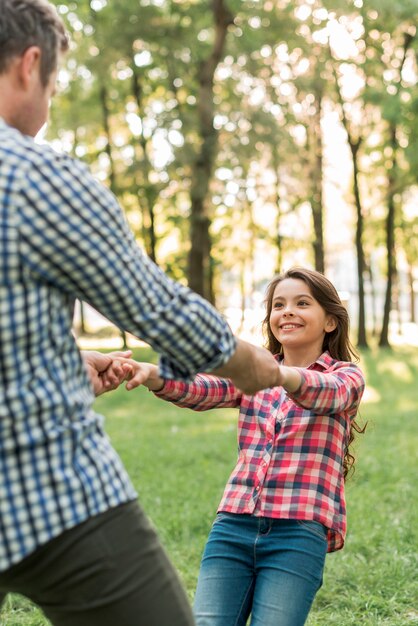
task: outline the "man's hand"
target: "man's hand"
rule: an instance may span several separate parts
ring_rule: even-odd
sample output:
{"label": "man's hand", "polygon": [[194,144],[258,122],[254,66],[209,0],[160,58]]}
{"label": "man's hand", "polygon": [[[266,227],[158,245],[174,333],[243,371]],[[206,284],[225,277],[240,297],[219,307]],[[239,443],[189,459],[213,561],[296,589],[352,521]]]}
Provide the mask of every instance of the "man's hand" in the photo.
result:
{"label": "man's hand", "polygon": [[282,384],[282,378],[279,365],[269,351],[239,339],[237,339],[237,348],[235,352],[228,362],[222,366],[212,371],[212,373],[219,376],[230,378],[237,388],[238,388],[244,393],[250,395],[254,395],[257,391]]}
{"label": "man's hand", "polygon": [[95,351],[90,351],[82,350],[81,352],[94,392],[96,396],[100,395],[105,392],[115,389],[122,383],[130,378],[132,371],[132,366],[123,359],[130,359],[132,353],[130,350],[122,352],[113,352],[105,354]]}

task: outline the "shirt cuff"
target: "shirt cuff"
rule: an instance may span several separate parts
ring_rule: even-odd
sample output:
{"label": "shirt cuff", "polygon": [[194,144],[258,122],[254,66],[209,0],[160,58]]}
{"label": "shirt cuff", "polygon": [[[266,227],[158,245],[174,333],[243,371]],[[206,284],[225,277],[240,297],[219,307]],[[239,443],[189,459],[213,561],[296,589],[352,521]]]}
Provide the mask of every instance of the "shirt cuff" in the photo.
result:
{"label": "shirt cuff", "polygon": [[161,377],[168,380],[172,379],[187,382],[192,381],[195,375],[200,372],[210,372],[218,367],[225,364],[232,356],[236,350],[236,339],[234,335],[228,332],[222,338],[215,349],[208,347],[208,352],[211,352],[213,356],[200,364],[197,368],[196,366],[187,367],[187,365],[182,365],[166,356],[161,356],[159,362],[159,372]]}
{"label": "shirt cuff", "polygon": [[163,387],[157,391],[153,391],[154,395],[158,397],[164,398],[168,398],[172,397],[173,399],[177,396],[178,388],[178,382],[172,379],[164,380]]}

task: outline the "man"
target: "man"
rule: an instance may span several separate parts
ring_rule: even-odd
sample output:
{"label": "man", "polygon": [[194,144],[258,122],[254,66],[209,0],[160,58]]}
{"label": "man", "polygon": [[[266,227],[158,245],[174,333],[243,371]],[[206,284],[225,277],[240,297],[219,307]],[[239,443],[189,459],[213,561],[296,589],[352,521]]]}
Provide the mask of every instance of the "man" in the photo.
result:
{"label": "man", "polygon": [[[247,394],[274,385],[277,366],[271,354],[234,338],[221,316],[200,297],[166,277],[138,248],[114,197],[90,175],[85,166],[32,140],[46,121],[50,99],[54,92],[59,57],[69,47],[64,27],[53,6],[45,0],[0,0],[0,601],[8,591],[20,592],[39,604],[55,626],[187,626],[193,623],[188,601],[173,568],[137,502],[137,496],[119,458],[103,431],[102,419],[92,411],[93,393],[85,366],[71,333],[74,298],[85,300],[120,327],[144,339],[161,354],[160,367],[163,377],[187,379],[199,371],[212,371],[231,378]],[[101,392],[101,374],[110,361],[93,354],[84,355],[90,371],[95,371],[94,390]]]}

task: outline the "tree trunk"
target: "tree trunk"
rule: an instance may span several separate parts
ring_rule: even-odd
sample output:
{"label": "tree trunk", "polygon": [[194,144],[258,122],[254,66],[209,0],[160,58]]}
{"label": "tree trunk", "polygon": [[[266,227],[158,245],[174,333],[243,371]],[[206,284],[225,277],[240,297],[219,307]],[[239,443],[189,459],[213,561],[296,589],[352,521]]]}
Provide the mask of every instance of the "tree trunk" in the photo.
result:
{"label": "tree trunk", "polygon": [[396,211],[395,200],[396,168],[396,153],[397,147],[396,130],[396,126],[390,125],[390,144],[392,148],[392,164],[388,171],[387,177],[388,181],[388,189],[386,227],[387,268],[387,280],[383,318],[381,332],[379,342],[379,347],[390,347],[389,336],[390,313],[392,308],[392,298],[394,279],[396,269],[395,256],[395,215]]}
{"label": "tree trunk", "polygon": [[110,124],[109,122],[110,112],[108,104],[108,94],[106,86],[102,82],[99,92],[100,103],[102,111],[102,118],[103,126],[106,137],[105,153],[107,154],[109,161],[109,182],[111,191],[116,195],[116,180],[111,142]]}
{"label": "tree trunk", "polygon": [[[142,231],[145,248],[148,256],[157,264],[157,257],[156,253],[157,239],[155,229],[155,214],[154,207],[157,196],[154,186],[150,181],[151,164],[148,157],[147,146],[148,142],[142,131],[138,142],[142,151],[141,163],[145,182],[144,192],[140,206],[142,217]],[[134,61],[132,61],[131,68],[133,72],[132,81],[132,94],[135,100],[139,114],[141,113],[142,107],[142,90],[140,82],[140,77]],[[139,191],[139,184],[137,186]]]}
{"label": "tree trunk", "polygon": [[277,254],[275,273],[279,275],[282,270],[283,262],[283,251],[282,246],[283,242],[283,238],[281,234],[282,210],[280,188],[279,160],[277,151],[273,150],[273,169],[275,177],[275,202],[277,210],[275,226],[275,232],[276,234],[275,239]]}
{"label": "tree trunk", "polygon": [[412,264],[408,264],[408,280],[409,284],[410,302],[410,322],[415,324],[416,320],[416,312],[415,301],[414,280],[413,269]]}
{"label": "tree trunk", "polygon": [[368,348],[366,325],[365,302],[364,277],[365,271],[365,258],[363,244],[363,213],[359,189],[358,151],[361,141],[353,142],[352,138],[348,134],[348,139],[352,155],[353,165],[353,190],[355,202],[357,218],[355,239],[357,259],[358,298],[358,332],[357,345],[361,348]]}
{"label": "tree trunk", "polygon": [[[368,348],[366,325],[364,278],[366,267],[363,240],[364,224],[363,211],[360,193],[359,180],[359,175],[358,152],[362,142],[362,137],[354,138],[351,126],[345,112],[344,103],[337,72],[334,65],[334,72],[337,96],[340,106],[341,120],[347,135],[347,140],[351,151],[353,167],[353,193],[357,217],[356,226],[355,241],[357,261],[358,306],[358,330],[357,345],[361,348]],[[370,267],[370,279],[372,284],[372,276]],[[330,55],[332,59],[332,53],[330,49]]]}
{"label": "tree trunk", "polygon": [[320,272],[324,273],[325,269],[325,261],[323,229],[323,148],[321,124],[322,110],[322,91],[319,84],[315,94],[315,114],[312,121],[311,135],[312,157],[312,170],[311,177],[312,185],[310,202],[311,202],[313,220],[314,236],[313,245],[315,269]]}
{"label": "tree trunk", "polygon": [[244,329],[245,323],[245,314],[247,305],[246,288],[245,276],[246,270],[246,261],[245,257],[243,257],[240,264],[241,266],[239,281],[240,290],[241,308],[240,306],[241,311],[239,327],[238,326],[237,333],[238,335],[242,333]]}
{"label": "tree trunk", "polygon": [[[85,304],[83,300],[78,300],[79,306],[79,323],[78,327],[76,331],[78,335],[85,335],[87,332],[85,316]],[[76,159],[77,157],[77,148],[79,144],[78,132],[79,130],[77,125],[75,123],[73,133],[73,143],[71,151],[71,156]],[[75,102],[72,98],[71,104],[75,106]]]}
{"label": "tree trunk", "polygon": [[249,229],[250,233],[249,244],[249,264],[250,268],[249,272],[250,276],[249,280],[250,290],[250,304],[252,307],[253,301],[253,295],[256,289],[255,282],[255,254],[258,228],[254,220],[253,205],[252,201],[247,201],[247,206],[249,222]]}
{"label": "tree trunk", "polygon": [[[396,211],[395,196],[397,180],[397,151],[398,147],[397,134],[397,127],[395,123],[391,123],[389,126],[390,145],[392,149],[392,166],[388,171],[388,210],[386,222],[387,269],[387,283],[384,308],[384,312],[381,333],[379,342],[379,346],[384,347],[389,347],[389,332],[390,314],[392,306],[392,294],[396,269],[395,242],[395,217]],[[415,37],[415,33],[404,32],[403,56],[398,69],[398,85],[401,85],[402,73],[406,60],[408,51]]]}
{"label": "tree trunk", "polygon": [[[106,86],[102,84],[100,88],[100,100],[102,111],[102,115],[103,125],[106,137],[106,142],[105,151],[109,160],[109,176],[110,188],[113,194],[117,195],[116,184],[116,177],[112,152],[111,136],[109,119],[110,115],[110,111],[108,105],[108,95]],[[120,332],[122,340],[122,349],[127,349],[127,338],[124,330],[120,329]]]}
{"label": "tree trunk", "polygon": [[215,26],[215,40],[211,55],[199,65],[199,86],[197,102],[199,121],[200,143],[192,168],[190,228],[191,246],[188,261],[188,281],[190,288],[214,303],[212,271],[210,225],[211,221],[209,216],[208,199],[209,186],[217,151],[217,133],[213,125],[214,113],[213,90],[214,73],[223,55],[226,36],[228,28],[233,22],[233,18],[226,6],[224,0],[213,0],[212,4]]}
{"label": "tree trunk", "polygon": [[80,319],[79,328],[79,332],[81,335],[85,335],[86,333],[85,313],[84,310],[85,303],[83,301],[79,301],[79,309]]}
{"label": "tree trunk", "polygon": [[367,265],[367,270],[369,278],[370,288],[371,301],[372,317],[372,336],[375,337],[377,336],[377,303],[376,290],[374,280],[374,272],[373,272],[371,260],[370,259]]}

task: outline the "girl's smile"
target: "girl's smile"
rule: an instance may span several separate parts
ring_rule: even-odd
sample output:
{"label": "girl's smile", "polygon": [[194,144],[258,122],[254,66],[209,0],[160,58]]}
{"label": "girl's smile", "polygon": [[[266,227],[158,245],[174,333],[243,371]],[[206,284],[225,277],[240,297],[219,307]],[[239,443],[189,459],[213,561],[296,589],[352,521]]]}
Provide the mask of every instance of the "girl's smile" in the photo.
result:
{"label": "girl's smile", "polygon": [[290,331],[303,327],[301,324],[297,324],[291,323],[293,324],[287,323],[285,323],[280,326],[281,330],[286,331]]}

